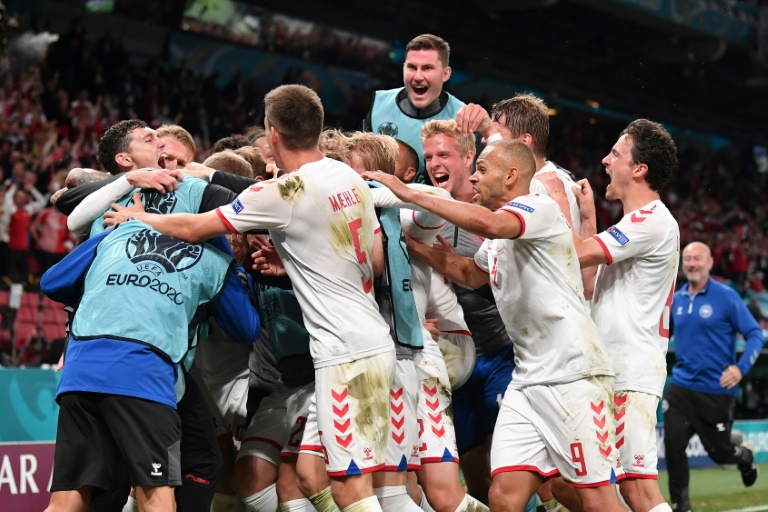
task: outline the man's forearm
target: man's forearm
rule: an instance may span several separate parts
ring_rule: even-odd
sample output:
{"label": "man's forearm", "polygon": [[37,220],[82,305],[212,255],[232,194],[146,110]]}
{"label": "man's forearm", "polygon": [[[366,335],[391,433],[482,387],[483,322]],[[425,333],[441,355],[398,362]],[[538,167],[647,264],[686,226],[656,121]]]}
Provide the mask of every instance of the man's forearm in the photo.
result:
{"label": "man's forearm", "polygon": [[135,212],[132,217],[147,224],[157,231],[168,236],[181,240],[193,243],[200,243],[213,237],[230,233],[226,226],[218,217],[215,211],[202,214],[180,213],[163,215],[144,212]]}
{"label": "man's forearm", "polygon": [[519,231],[515,233],[511,231],[507,232],[494,213],[483,207],[459,201],[437,197],[422,193],[417,194],[413,203],[438,215],[449,222],[472,233],[491,239],[504,238],[511,238],[519,235]]}
{"label": "man's forearm", "polygon": [[417,242],[408,242],[408,251],[411,256],[427,264],[450,280],[471,288],[477,288],[487,283],[487,275],[482,272],[475,264],[473,259],[439,249]]}

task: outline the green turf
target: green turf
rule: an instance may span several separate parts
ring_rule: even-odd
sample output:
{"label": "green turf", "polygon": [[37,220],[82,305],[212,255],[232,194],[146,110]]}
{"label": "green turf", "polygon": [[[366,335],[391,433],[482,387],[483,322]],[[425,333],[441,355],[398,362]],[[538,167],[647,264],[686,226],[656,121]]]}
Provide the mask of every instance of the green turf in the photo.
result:
{"label": "green turf", "polygon": [[[735,468],[722,468],[692,469],[690,481],[690,495],[694,512],[719,512],[754,507],[765,506],[768,511],[768,464],[761,464],[760,469],[760,476],[755,484],[750,489],[743,486],[739,471]],[[659,471],[659,485],[662,492],[667,499],[669,498],[668,487],[668,476],[666,471]]]}

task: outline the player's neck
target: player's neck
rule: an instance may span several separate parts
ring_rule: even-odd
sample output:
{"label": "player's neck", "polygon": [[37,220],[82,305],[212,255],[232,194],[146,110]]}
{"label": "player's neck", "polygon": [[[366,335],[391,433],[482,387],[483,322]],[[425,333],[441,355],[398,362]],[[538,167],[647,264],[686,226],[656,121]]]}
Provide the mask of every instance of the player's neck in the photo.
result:
{"label": "player's neck", "polygon": [[287,172],[291,172],[297,170],[305,164],[316,162],[324,158],[324,155],[317,148],[312,150],[300,151],[294,151],[286,152],[280,155],[280,163],[279,167]]}
{"label": "player's neck", "polygon": [[659,194],[646,185],[638,185],[629,190],[621,200],[623,207],[624,216],[625,215],[642,207],[655,200],[659,200],[660,198]]}

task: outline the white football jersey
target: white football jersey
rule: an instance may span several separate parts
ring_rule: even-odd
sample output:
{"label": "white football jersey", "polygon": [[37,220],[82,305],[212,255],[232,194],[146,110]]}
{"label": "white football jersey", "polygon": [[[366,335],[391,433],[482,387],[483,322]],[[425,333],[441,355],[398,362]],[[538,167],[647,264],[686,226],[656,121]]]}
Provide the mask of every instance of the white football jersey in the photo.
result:
{"label": "white football jersey", "polygon": [[615,391],[640,391],[661,397],[667,373],[666,354],[668,345],[670,312],[679,262],[679,226],[663,202],[656,200],[622,217],[620,222],[593,237],[601,244],[609,263],[599,266],[592,303],[592,316],[599,328],[604,340],[616,375]]}
{"label": "white football jersey", "polygon": [[531,194],[537,194],[549,196],[546,186],[536,178],[543,173],[550,172],[554,172],[558,177],[562,181],[568,201],[572,221],[574,230],[579,234],[581,226],[579,206],[573,188],[576,184],[567,173],[559,168],[551,161],[547,161],[544,167],[535,173],[530,185],[530,190]]}
{"label": "white football jersey", "polygon": [[596,326],[590,317],[583,295],[579,263],[574,245],[572,232],[557,204],[547,196],[528,195],[518,197],[504,205],[501,209],[517,216],[522,224],[522,231],[517,239],[487,239],[474,257],[479,268],[489,273],[489,281],[501,316],[509,337],[515,340],[515,368],[510,386],[518,389],[532,385],[566,383],[588,376],[613,375],[604,345]]}
{"label": "white football jersey", "polygon": [[256,183],[230,204],[219,208],[217,212],[226,225],[235,232],[245,232],[257,228],[268,229],[273,243],[293,284],[310,338],[310,349],[316,369],[352,361],[392,350],[393,342],[389,334],[389,327],[380,315],[373,293],[373,279],[372,254],[374,234],[380,229],[369,188],[359,175],[346,164],[327,158],[307,164],[282,178]]}

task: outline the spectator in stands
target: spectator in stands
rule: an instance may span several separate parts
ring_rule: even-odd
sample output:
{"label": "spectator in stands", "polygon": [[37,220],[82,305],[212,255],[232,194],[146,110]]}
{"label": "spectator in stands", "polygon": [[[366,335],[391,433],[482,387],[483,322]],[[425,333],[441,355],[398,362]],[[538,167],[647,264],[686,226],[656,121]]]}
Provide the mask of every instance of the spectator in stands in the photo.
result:
{"label": "spectator in stands", "polygon": [[[688,281],[674,296],[671,313],[674,327],[675,348],[677,361],[673,370],[672,379],[665,393],[664,422],[664,441],[669,480],[670,497],[676,511],[690,512],[689,475],[686,448],[692,435],[697,432],[709,456],[718,464],[737,464],[745,487],[753,485],[759,475],[751,446],[731,444],[731,434],[736,396],[739,383],[755,362],[765,342],[760,328],[737,293],[728,287],[711,279],[712,258],[709,247],[701,242],[692,242],[683,250],[683,271]],[[742,334],[746,340],[746,347],[742,356],[736,361],[736,333]]]}

